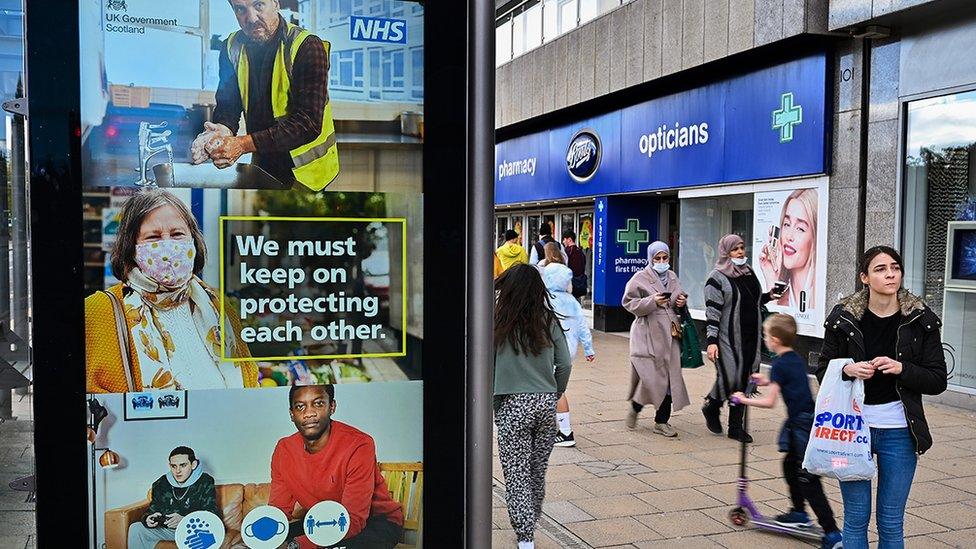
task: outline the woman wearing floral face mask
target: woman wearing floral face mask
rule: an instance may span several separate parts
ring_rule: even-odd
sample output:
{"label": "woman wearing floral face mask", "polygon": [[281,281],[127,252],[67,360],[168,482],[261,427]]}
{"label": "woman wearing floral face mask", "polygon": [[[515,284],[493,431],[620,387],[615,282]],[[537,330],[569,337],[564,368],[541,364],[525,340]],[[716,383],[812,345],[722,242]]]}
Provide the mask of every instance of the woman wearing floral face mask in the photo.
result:
{"label": "woman wearing floral face mask", "polygon": [[[122,282],[103,292],[97,292],[86,299],[86,364],[88,392],[121,392],[166,389],[207,389],[257,386],[257,370],[253,363],[232,363],[221,360],[220,296],[197,277],[206,263],[206,245],[196,221],[183,202],[167,191],[149,190],[132,196],[122,209],[118,235],[112,251],[112,272]],[[227,356],[250,357],[245,343],[232,338],[239,328],[235,315],[229,314],[226,319],[229,335],[225,343]]]}
{"label": "woman wearing floral face mask", "polygon": [[[728,234],[719,241],[719,257],[705,284],[707,355],[716,364],[717,379],[702,408],[708,429],[715,434],[721,434],[720,409],[733,392],[744,391],[751,374],[757,372],[759,367],[762,317],[760,309],[766,303],[782,296],[772,291],[764,294],[755,273],[749,266],[743,239],[738,235]],[[743,407],[730,407],[728,421],[728,438],[752,442],[751,436],[743,430]]]}

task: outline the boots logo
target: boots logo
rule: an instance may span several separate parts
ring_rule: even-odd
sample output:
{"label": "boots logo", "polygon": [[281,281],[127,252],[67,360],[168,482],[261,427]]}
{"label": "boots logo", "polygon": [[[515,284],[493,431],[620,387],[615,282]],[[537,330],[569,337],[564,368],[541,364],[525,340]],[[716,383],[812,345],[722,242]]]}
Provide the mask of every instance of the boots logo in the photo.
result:
{"label": "boots logo", "polygon": [[593,178],[599,166],[602,156],[602,147],[598,136],[592,129],[582,129],[575,134],[569,145],[566,158],[567,168],[570,175],[576,183],[584,183]]}

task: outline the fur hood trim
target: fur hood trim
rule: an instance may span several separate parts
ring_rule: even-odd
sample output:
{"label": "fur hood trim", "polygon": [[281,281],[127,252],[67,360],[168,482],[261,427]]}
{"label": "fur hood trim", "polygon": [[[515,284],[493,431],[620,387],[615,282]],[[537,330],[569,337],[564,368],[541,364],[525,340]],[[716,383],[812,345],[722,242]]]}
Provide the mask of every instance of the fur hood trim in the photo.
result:
{"label": "fur hood trim", "polygon": [[[849,313],[856,319],[861,319],[868,305],[869,295],[869,290],[865,289],[842,299],[839,303],[841,309]],[[924,301],[919,297],[913,294],[906,289],[902,288],[899,291],[897,296],[900,308],[901,314],[906,317],[917,311],[924,312],[926,308]]]}

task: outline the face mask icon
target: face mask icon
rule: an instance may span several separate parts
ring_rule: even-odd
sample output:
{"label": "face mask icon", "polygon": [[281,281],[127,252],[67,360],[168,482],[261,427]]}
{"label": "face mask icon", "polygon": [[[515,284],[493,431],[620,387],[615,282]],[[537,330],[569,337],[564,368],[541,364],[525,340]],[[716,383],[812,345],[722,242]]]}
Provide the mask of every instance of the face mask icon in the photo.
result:
{"label": "face mask icon", "polygon": [[244,534],[249,537],[253,537],[263,541],[268,541],[284,532],[288,528],[285,524],[267,516],[265,516],[248,525],[244,530]]}

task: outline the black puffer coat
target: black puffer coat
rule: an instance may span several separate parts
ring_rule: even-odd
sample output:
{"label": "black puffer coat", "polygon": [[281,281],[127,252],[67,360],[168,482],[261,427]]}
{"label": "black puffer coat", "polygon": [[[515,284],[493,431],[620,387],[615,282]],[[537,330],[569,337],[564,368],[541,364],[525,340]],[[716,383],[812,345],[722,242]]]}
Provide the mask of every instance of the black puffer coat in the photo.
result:
{"label": "black puffer coat", "polygon": [[[897,295],[903,319],[897,331],[896,360],[902,363],[902,371],[897,380],[896,388],[904,406],[908,425],[914,441],[916,452],[920,455],[932,447],[932,439],[925,416],[922,401],[922,394],[938,395],[947,389],[947,369],[940,334],[941,321],[934,312],[925,305],[922,299],[902,288]],[[864,338],[860,328],[860,322],[867,307],[869,291],[865,289],[842,300],[834,307],[825,324],[826,331],[819,362],[815,374],[820,382],[825,374],[830,360],[838,358],[851,358],[856,362],[874,359],[865,355]]]}

